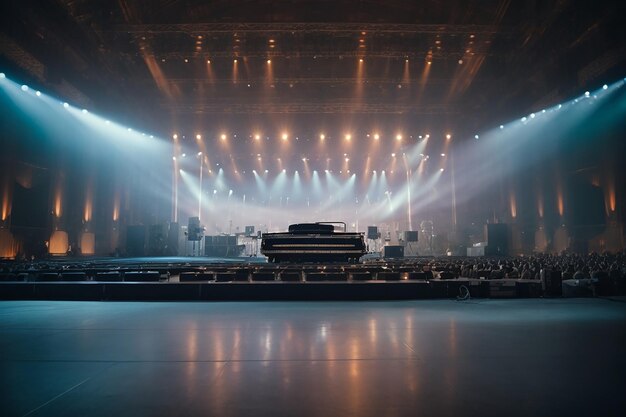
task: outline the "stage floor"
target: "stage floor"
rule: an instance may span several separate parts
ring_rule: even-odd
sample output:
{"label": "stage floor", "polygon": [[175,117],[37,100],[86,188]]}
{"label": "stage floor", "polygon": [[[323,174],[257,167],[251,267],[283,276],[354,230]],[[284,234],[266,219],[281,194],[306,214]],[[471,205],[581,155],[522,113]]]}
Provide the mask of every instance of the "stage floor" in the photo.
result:
{"label": "stage floor", "polygon": [[210,303],[11,301],[0,302],[0,415],[5,416],[145,416],[196,415],[219,416],[362,416],[470,415],[477,416],[621,416],[626,406],[626,304],[624,300],[580,299],[452,300],[353,302],[216,302]]}

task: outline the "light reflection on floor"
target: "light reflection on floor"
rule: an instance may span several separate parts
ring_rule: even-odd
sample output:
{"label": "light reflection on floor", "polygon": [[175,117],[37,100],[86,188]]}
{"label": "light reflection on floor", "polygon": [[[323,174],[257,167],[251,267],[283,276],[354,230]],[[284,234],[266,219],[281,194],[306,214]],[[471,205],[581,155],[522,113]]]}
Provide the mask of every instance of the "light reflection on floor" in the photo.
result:
{"label": "light reflection on floor", "polygon": [[618,415],[626,405],[626,358],[626,303],[594,299],[544,300],[519,300],[364,302],[159,303],[56,302],[0,302],[0,337],[1,415],[230,415],[305,415]]}

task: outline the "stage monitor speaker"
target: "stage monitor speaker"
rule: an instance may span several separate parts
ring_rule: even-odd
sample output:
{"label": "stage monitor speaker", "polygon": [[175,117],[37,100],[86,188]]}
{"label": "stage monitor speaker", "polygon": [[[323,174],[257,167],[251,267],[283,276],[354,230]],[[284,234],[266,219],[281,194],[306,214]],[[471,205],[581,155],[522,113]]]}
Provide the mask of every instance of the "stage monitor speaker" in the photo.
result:
{"label": "stage monitor speaker", "polygon": [[418,232],[416,231],[405,231],[404,234],[404,238],[405,242],[417,242],[418,240]]}
{"label": "stage monitor speaker", "polygon": [[383,251],[383,257],[386,258],[403,258],[404,256],[404,247],[399,245],[387,245],[389,246],[384,246]]}
{"label": "stage monitor speaker", "polygon": [[146,230],[145,226],[139,225],[134,226],[127,226],[126,247],[126,253],[130,256],[145,256],[145,240]]}
{"label": "stage monitor speaker", "polygon": [[379,237],[378,230],[377,226],[368,226],[367,231],[367,239],[374,240],[378,239]]}
{"label": "stage monitor speaker", "polygon": [[485,251],[485,255],[490,256],[496,255],[505,256],[509,254],[508,245],[508,225],[503,223],[498,223],[496,224],[488,224],[485,226],[487,246]]}
{"label": "stage monitor speaker", "polygon": [[255,235],[255,227],[253,226],[245,226],[245,236],[247,237],[251,237]]}

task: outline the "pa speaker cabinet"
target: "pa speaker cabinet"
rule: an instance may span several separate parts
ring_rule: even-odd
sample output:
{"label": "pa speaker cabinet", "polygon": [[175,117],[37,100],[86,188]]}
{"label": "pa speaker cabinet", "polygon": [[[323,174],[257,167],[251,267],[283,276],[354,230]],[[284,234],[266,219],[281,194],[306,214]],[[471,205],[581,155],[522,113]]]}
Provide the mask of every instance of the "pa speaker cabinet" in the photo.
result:
{"label": "pa speaker cabinet", "polygon": [[378,230],[377,226],[368,226],[367,231],[367,239],[374,240],[378,239]]}
{"label": "pa speaker cabinet", "polygon": [[509,251],[508,246],[508,225],[503,223],[496,224],[486,224],[485,229],[486,233],[487,247],[485,251],[485,255],[501,255],[503,256],[508,255]]}

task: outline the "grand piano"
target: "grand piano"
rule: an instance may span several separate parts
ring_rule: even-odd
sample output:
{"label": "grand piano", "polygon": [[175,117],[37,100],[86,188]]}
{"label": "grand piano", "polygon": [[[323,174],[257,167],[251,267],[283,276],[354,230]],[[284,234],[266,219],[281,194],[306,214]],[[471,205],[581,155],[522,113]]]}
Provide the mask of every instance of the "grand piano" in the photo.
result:
{"label": "grand piano", "polygon": [[[281,263],[286,262],[296,263],[307,262],[338,262],[357,263],[360,257],[367,252],[363,234],[358,232],[347,232],[345,222],[318,222],[316,223],[308,223],[294,224],[289,226],[288,232],[263,233],[261,237],[261,253],[268,257],[269,262]],[[336,231],[336,225],[343,225],[343,231]]]}

